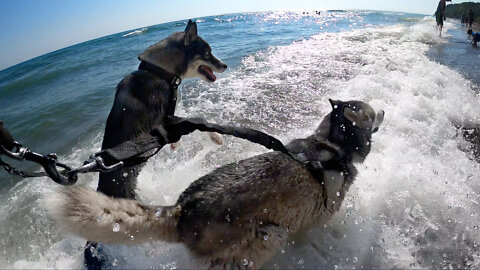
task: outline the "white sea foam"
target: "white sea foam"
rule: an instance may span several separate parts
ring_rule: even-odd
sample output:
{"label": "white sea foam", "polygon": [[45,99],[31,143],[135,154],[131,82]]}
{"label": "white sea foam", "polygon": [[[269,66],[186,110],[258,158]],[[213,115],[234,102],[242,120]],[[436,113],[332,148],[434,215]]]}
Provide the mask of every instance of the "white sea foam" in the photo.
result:
{"label": "white sea foam", "polygon": [[138,35],[142,34],[148,30],[148,28],[143,28],[136,30],[123,35],[122,37],[126,37],[131,36]]}
{"label": "white sea foam", "polygon": [[[239,67],[218,79],[216,84],[186,82],[181,90],[180,115],[199,115],[221,123],[235,123],[258,128],[278,136],[284,141],[310,134],[329,109],[327,98],[364,100],[386,112],[384,125],[375,136],[371,154],[359,168],[360,173],[341,210],[330,223],[291,240],[284,253],[278,254],[270,263],[269,267],[297,268],[300,261],[305,268],[329,267],[350,268],[445,268],[450,267],[479,268],[480,217],[478,211],[480,200],[480,165],[461,150],[467,143],[453,125],[480,125],[478,106],[480,99],[472,90],[472,84],[455,71],[429,60],[425,55],[430,45],[445,42],[438,36],[432,19],[425,19],[413,26],[400,25],[380,28],[371,28],[339,33],[326,33],[286,46],[270,48],[245,58]],[[8,198],[2,198],[1,215],[8,218],[0,221],[4,246],[20,247],[7,249],[0,262],[3,266],[21,268],[69,268],[81,265],[83,240],[59,233],[38,204],[38,197],[53,186],[47,180],[22,183],[16,186]],[[214,146],[205,134],[195,133],[182,138],[180,149],[176,152],[165,149],[148,163],[140,175],[138,188],[141,200],[154,204],[172,204],[185,187],[201,175],[223,164],[264,152],[262,148],[228,136],[223,147]],[[119,268],[178,268],[195,266],[183,245],[154,243],[131,247],[106,246]],[[95,176],[89,176],[80,183],[93,185]],[[98,149],[98,143],[85,150]]]}

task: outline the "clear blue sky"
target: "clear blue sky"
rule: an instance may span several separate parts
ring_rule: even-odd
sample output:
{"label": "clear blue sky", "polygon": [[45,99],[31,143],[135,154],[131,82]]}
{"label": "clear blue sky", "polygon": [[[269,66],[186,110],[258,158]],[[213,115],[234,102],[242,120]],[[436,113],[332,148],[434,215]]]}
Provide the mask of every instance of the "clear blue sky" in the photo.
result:
{"label": "clear blue sky", "polygon": [[[399,11],[426,14],[432,14],[436,8],[438,0],[240,0],[236,1],[228,0],[213,0],[209,1],[187,0],[180,1],[168,0],[0,0],[0,70],[40,55],[75,44],[103,36],[145,26],[153,25],[165,22],[194,17],[248,11],[327,9],[370,9],[390,11]],[[463,2],[454,0],[454,3]]]}

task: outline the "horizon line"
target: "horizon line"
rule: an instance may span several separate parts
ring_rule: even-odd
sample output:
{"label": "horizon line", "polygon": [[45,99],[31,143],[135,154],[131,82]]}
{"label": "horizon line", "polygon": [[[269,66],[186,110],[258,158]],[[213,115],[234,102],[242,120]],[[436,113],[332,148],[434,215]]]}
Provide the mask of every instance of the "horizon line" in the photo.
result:
{"label": "horizon line", "polygon": [[112,36],[132,31],[143,28],[147,28],[154,27],[159,25],[164,24],[179,22],[190,19],[195,19],[212,17],[217,16],[232,15],[232,14],[270,12],[292,12],[315,11],[329,12],[342,11],[370,11],[383,12],[404,13],[416,15],[424,15],[428,16],[428,14],[416,13],[400,11],[377,10],[371,9],[307,9],[309,10],[301,9],[290,9],[288,10],[280,10],[258,11],[244,11],[228,13],[209,15],[197,17],[185,18],[180,19],[171,21],[159,22],[161,23],[145,26],[138,26],[127,30],[123,30],[119,32],[108,34],[98,37],[90,39],[77,43],[60,48],[31,58],[18,63],[12,65],[0,70],[0,73],[17,66],[44,56],[72,47],[80,45],[85,43]]}

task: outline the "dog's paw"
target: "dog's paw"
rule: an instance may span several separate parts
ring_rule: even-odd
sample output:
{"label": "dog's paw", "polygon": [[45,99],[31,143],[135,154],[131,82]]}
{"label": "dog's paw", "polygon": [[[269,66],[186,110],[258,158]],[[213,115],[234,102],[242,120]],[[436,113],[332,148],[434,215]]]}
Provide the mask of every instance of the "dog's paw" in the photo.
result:
{"label": "dog's paw", "polygon": [[178,150],[176,149],[180,146],[180,142],[177,142],[170,144],[170,149],[173,151]]}
{"label": "dog's paw", "polygon": [[216,144],[219,145],[223,145],[223,138],[219,133],[215,132],[209,132],[209,136],[212,141]]}

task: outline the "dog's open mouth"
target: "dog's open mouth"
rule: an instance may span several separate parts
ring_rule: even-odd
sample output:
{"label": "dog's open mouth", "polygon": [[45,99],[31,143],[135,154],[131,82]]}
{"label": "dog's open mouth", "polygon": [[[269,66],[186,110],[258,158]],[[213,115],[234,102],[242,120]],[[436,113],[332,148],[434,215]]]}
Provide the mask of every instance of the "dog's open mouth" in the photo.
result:
{"label": "dog's open mouth", "polygon": [[199,68],[200,73],[204,75],[209,81],[214,82],[216,80],[216,76],[214,75],[213,70],[209,67],[204,65],[200,65]]}

